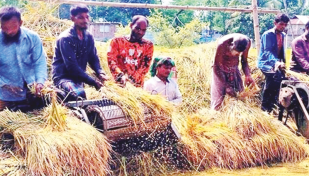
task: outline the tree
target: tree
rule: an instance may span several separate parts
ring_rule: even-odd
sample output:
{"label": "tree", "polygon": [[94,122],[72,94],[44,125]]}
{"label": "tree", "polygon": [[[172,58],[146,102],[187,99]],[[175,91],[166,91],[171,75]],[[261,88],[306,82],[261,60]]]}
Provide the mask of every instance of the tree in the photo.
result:
{"label": "tree", "polygon": [[[122,24],[122,25],[126,25],[130,22],[132,17],[135,15],[141,15],[148,16],[150,15],[150,11],[149,9],[141,8],[127,8],[113,7],[93,6],[89,6],[90,10],[90,17],[91,15],[93,21],[98,21],[99,19],[103,19],[103,21],[118,22]],[[59,11],[59,16],[60,18],[69,19],[70,17],[69,8],[70,10],[71,5],[68,5],[64,4],[60,6]],[[108,2],[132,3],[143,3],[154,4],[158,2],[157,0],[107,0]],[[96,0],[99,1],[105,2],[106,0]]]}
{"label": "tree", "polygon": [[202,23],[197,19],[196,18],[187,23],[183,26],[174,26],[164,17],[163,16],[161,12],[155,11],[149,18],[151,25],[149,30],[153,32],[155,37],[155,40],[157,45],[166,46],[172,48],[178,48],[182,46],[187,46],[191,45],[200,38],[200,34],[202,30],[202,28],[207,25],[203,23]]}
{"label": "tree", "polygon": [[27,4],[27,0],[1,0],[0,3],[0,7],[5,6],[14,6],[19,7],[21,8]]}

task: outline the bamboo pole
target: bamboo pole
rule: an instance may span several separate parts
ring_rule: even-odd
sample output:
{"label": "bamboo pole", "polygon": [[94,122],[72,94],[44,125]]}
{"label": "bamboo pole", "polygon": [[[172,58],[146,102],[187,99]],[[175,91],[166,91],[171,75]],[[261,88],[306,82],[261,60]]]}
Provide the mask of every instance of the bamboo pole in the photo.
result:
{"label": "bamboo pole", "polygon": [[259,54],[260,46],[260,41],[259,26],[258,14],[257,7],[257,0],[252,0],[252,9],[253,19],[254,29],[255,37],[255,41],[257,52],[257,54]]}
{"label": "bamboo pole", "polygon": [[[227,11],[234,12],[234,11],[250,13],[252,12],[252,9],[229,8],[225,7],[216,7],[196,6],[185,6],[171,5],[151,4],[131,3],[123,3],[105,2],[91,1],[71,0],[57,0],[57,2],[67,4],[82,4],[100,6],[120,7],[127,8],[152,8],[171,9],[175,9],[194,10],[200,10],[219,11]],[[258,14],[259,13],[278,13],[281,11],[277,10],[276,10],[257,9]]]}

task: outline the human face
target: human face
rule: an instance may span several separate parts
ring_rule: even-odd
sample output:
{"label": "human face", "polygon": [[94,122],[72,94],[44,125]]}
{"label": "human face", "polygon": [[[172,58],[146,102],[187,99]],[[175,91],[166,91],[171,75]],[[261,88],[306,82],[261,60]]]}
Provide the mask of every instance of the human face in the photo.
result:
{"label": "human face", "polygon": [[287,23],[280,21],[281,22],[276,23],[278,22],[274,22],[275,26],[275,30],[280,31],[278,32],[283,32],[287,26]]}
{"label": "human face", "polygon": [[230,55],[233,56],[239,56],[243,53],[236,50],[236,46],[234,42],[230,47]]}
{"label": "human face", "polygon": [[2,33],[4,33],[6,37],[10,38],[14,38],[18,33],[22,24],[22,21],[20,20],[16,17],[12,17],[10,20],[6,21],[1,21],[1,25]]}
{"label": "human face", "polygon": [[232,49],[234,50],[231,50],[231,55],[234,56],[238,56],[242,54],[243,53],[236,50]]}
{"label": "human face", "polygon": [[144,20],[139,20],[134,24],[132,24],[130,25],[131,29],[131,37],[133,41],[140,41],[142,39],[146,32],[147,28],[147,22]]}
{"label": "human face", "polygon": [[90,21],[90,18],[88,13],[79,13],[75,16],[71,16],[71,19],[74,23],[75,27],[77,27],[79,29],[84,30],[88,28],[88,25]]}
{"label": "human face", "polygon": [[158,67],[157,68],[157,77],[167,79],[171,71],[171,69],[174,67],[171,65],[163,65],[165,64],[162,65]]}

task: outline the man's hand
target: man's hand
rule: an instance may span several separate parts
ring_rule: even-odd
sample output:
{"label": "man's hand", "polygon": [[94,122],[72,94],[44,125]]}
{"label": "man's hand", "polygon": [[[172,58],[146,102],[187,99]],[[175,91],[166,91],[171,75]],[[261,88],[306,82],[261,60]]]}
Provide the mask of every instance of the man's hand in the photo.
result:
{"label": "man's hand", "polygon": [[297,65],[297,63],[295,61],[291,60],[290,63],[290,68],[293,66]]}
{"label": "man's hand", "polygon": [[126,86],[126,81],[127,83],[128,79],[126,75],[123,75],[120,80],[120,84],[124,87]]}
{"label": "man's hand", "polygon": [[254,85],[255,83],[252,77],[250,76],[245,76],[245,84],[246,86],[250,86],[251,84]]}
{"label": "man's hand", "polygon": [[42,92],[41,92],[44,87],[45,86],[41,83],[36,83],[35,85],[34,83],[35,89],[35,96],[40,97],[42,96]]}
{"label": "man's hand", "polygon": [[127,76],[124,74],[122,73],[118,75],[116,79],[116,83],[117,81],[119,83],[121,87],[125,87],[126,83],[128,80]]}
{"label": "man's hand", "polygon": [[232,87],[227,87],[226,90],[226,94],[227,94],[233,97],[237,97],[235,96],[237,95],[235,91]]}
{"label": "man's hand", "polygon": [[101,73],[97,76],[99,80],[103,82],[109,80],[110,79],[106,74],[102,73]]}
{"label": "man's hand", "polygon": [[273,71],[279,71],[277,70],[284,71],[285,71],[286,67],[284,62],[276,62],[275,66],[275,70]]}
{"label": "man's hand", "polygon": [[96,83],[94,86],[96,90],[100,90],[100,89],[103,85],[103,83],[97,80],[95,80],[95,84]]}

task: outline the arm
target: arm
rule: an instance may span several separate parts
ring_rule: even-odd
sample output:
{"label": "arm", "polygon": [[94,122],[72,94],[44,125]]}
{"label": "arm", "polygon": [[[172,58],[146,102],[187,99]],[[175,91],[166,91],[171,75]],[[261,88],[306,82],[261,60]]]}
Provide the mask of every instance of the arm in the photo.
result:
{"label": "arm", "polygon": [[91,49],[89,59],[89,64],[92,69],[93,70],[94,70],[97,75],[104,74],[106,73],[102,70],[102,69],[100,65],[99,56],[98,58],[97,52],[94,41],[91,35],[92,40],[90,42]]}
{"label": "arm", "polygon": [[249,86],[250,84],[254,82],[254,81],[251,76],[250,69],[248,64],[248,60],[247,60],[250,47],[251,47],[251,42],[249,38],[248,40],[249,42],[247,47],[243,53],[241,57],[242,68],[245,75],[245,85]]}
{"label": "arm", "polygon": [[34,46],[32,49],[32,55],[33,65],[35,72],[35,82],[37,83],[44,84],[47,78],[47,69],[46,56],[45,52],[43,48],[42,42],[38,36],[36,36],[34,40]]}
{"label": "arm", "polygon": [[275,45],[271,39],[271,34],[273,33],[267,33],[263,35],[261,41],[261,48],[264,48],[263,52],[262,49],[258,59],[258,68],[260,68],[263,72],[267,72],[273,70],[275,66],[276,62],[279,62],[279,60],[273,53],[276,46]]}
{"label": "arm", "polygon": [[182,101],[182,96],[178,86],[176,82],[175,85],[176,83],[175,91],[176,89],[176,94],[174,98],[171,102],[177,105],[179,105]]}
{"label": "arm", "polygon": [[41,91],[44,87],[44,84],[47,79],[47,71],[46,54],[43,48],[43,46],[42,42],[39,37],[40,36],[36,36],[33,41],[34,41],[34,46],[32,49],[32,59],[34,63],[33,63],[35,78],[35,84],[34,82],[35,90],[35,95],[39,97],[41,96]]}
{"label": "arm", "polygon": [[223,55],[220,53],[224,53],[226,52],[225,49],[226,47],[224,46],[228,45],[227,41],[221,43],[219,43],[217,47],[217,49],[215,55],[213,70],[213,74],[217,74],[216,75],[219,79],[218,81],[225,84],[223,85],[226,87],[230,87],[226,82],[224,75],[222,74],[220,68],[220,64],[224,63],[223,62]]}
{"label": "arm", "polygon": [[119,47],[117,41],[114,39],[113,39],[110,44],[107,54],[107,57],[108,65],[110,69],[110,71],[115,79],[116,79],[118,75],[123,74],[120,68],[119,69],[119,64],[117,58],[117,57],[119,54]]}
{"label": "arm", "polygon": [[302,69],[306,70],[308,73],[309,69],[309,58],[308,54],[305,50],[305,45],[304,47],[301,41],[294,40],[292,43],[292,50],[294,57],[296,61]]}
{"label": "arm", "polygon": [[77,59],[76,61],[76,56],[74,52],[73,42],[69,39],[67,38],[60,38],[58,42],[59,48],[65,65],[71,77],[75,78],[75,79],[86,83],[90,85],[95,86],[97,85],[96,81],[85,73],[86,72],[82,70],[78,64]]}

